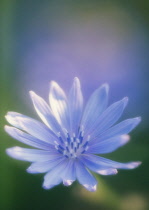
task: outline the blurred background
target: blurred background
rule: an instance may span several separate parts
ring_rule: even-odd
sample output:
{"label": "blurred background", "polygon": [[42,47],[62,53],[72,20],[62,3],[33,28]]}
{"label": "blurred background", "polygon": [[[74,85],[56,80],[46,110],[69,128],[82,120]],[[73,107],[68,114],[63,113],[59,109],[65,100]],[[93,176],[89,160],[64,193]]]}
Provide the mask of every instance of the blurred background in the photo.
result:
{"label": "blurred background", "polygon": [[[41,1],[25,0],[0,0],[1,26],[0,39],[1,43],[0,82],[0,92],[1,96],[0,105],[0,177],[0,209],[5,210],[45,210],[52,209],[71,210],[149,210],[149,131],[148,127],[149,119],[149,111],[148,107],[149,97],[149,0],[116,0],[88,0],[84,1],[72,0],[45,0]],[[94,193],[88,192],[76,183],[69,187],[58,186],[48,191],[42,189],[43,174],[39,175],[33,175],[26,173],[25,169],[28,167],[29,163],[24,162],[11,159],[5,153],[5,149],[12,146],[22,145],[10,137],[4,132],[3,128],[6,123],[4,117],[7,111],[16,111],[32,117],[37,118],[28,93],[30,89],[48,100],[49,82],[55,80],[68,92],[69,89],[75,76],[80,78],[84,95],[85,101],[88,99],[93,90],[106,81],[110,86],[110,95],[109,104],[124,97],[128,96],[130,100],[122,119],[138,116],[142,116],[142,121],[135,131],[131,132],[131,142],[127,145],[113,153],[104,156],[115,160],[124,162],[132,160],[140,160],[143,162],[141,166],[134,170],[126,171],[120,170],[117,176],[96,176],[99,182],[97,192]]]}

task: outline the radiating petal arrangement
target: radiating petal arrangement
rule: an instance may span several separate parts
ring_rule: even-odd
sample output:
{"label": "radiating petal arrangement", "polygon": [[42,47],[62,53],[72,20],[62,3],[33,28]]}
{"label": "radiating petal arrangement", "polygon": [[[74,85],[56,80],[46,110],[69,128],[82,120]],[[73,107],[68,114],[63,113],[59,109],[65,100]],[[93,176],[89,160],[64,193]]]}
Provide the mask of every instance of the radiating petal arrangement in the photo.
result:
{"label": "radiating petal arrangement", "polygon": [[134,169],[142,163],[138,161],[136,162],[121,163],[104,158],[98,155],[109,153],[114,151],[125,144],[130,140],[128,133],[134,129],[142,119],[139,117],[125,120],[117,124],[115,124],[121,116],[128,102],[128,98],[126,97],[119,101],[107,107],[108,103],[108,96],[109,88],[108,84],[104,84],[93,92],[85,107],[83,104],[83,97],[80,82],[78,78],[73,78],[75,79],[67,97],[64,91],[56,82],[52,81],[50,85],[49,104],[44,101],[43,99],[32,91],[29,92],[35,109],[41,121],[36,120],[24,115],[14,112],[7,112],[6,119],[12,126],[5,125],[5,130],[10,136],[23,143],[34,148],[11,147],[6,150],[7,154],[13,158],[20,160],[32,162],[31,163],[27,170],[28,173],[46,173],[44,177],[43,188],[49,189],[61,183],[68,187],[70,185],[76,180],[88,190],[91,191],[95,191],[97,187],[97,181],[90,171],[92,171],[102,175],[110,175],[117,174],[119,169]]}

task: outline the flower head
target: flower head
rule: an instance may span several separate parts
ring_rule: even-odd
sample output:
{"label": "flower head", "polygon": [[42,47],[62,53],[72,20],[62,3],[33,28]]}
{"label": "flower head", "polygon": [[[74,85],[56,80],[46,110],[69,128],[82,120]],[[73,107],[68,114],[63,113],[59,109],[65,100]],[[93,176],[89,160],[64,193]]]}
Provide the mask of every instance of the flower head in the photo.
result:
{"label": "flower head", "polygon": [[128,98],[125,98],[113,104],[107,108],[109,87],[106,83],[100,87],[92,94],[83,112],[83,98],[79,79],[74,77],[74,81],[69,93],[68,98],[62,89],[56,82],[52,81],[50,85],[49,101],[49,105],[39,96],[31,91],[30,93],[34,107],[42,122],[40,122],[24,115],[14,112],[8,112],[6,116],[7,121],[13,126],[5,126],[5,129],[8,134],[19,141],[35,148],[36,149],[17,147],[10,148],[6,150],[8,155],[16,159],[32,162],[30,166],[26,171],[30,173],[45,173],[43,185],[44,189],[49,189],[63,182],[64,186],[70,186],[76,179],[89,191],[96,191],[97,182],[93,175],[89,172],[92,171],[102,175],[109,175],[116,174],[118,169],[132,169],[140,165],[140,162],[136,162],[120,163],[98,156],[98,154],[104,154],[112,152],[125,144],[129,141],[129,137],[128,133],[137,126],[141,119],[139,117],[125,120],[115,125],[121,116],[128,102]]}

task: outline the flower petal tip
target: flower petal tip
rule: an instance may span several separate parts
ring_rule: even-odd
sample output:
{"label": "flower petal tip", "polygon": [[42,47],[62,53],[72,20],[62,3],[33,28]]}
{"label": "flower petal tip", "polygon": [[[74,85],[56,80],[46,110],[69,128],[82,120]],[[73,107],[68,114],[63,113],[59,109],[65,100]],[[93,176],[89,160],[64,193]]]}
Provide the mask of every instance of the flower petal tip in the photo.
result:
{"label": "flower petal tip", "polygon": [[12,150],[12,148],[8,148],[5,150],[7,155],[11,156]]}
{"label": "flower petal tip", "polygon": [[68,186],[73,185],[71,184],[75,181],[73,180],[64,180],[63,183],[64,186]]}
{"label": "flower petal tip", "polygon": [[15,121],[15,117],[13,117],[7,113],[7,115],[5,115],[5,118],[8,123],[15,125],[16,124]]}
{"label": "flower petal tip", "polygon": [[31,90],[32,91],[29,91],[30,96],[33,97],[36,95],[35,92]]}
{"label": "flower petal tip", "polygon": [[11,157],[16,158],[14,159],[18,158],[20,153],[19,153],[21,150],[21,148],[17,146],[14,147],[10,148],[7,148],[6,150],[6,154]]}
{"label": "flower petal tip", "polygon": [[124,106],[126,106],[128,104],[129,98],[127,97],[125,97],[121,100],[124,102]]}
{"label": "flower petal tip", "polygon": [[80,86],[80,81],[78,77],[75,77],[74,80],[74,84],[76,84],[76,85]]}
{"label": "flower petal tip", "polygon": [[139,167],[137,166],[141,165],[142,162],[141,161],[137,161],[135,162],[131,162],[129,165],[129,169],[133,169]]}
{"label": "flower petal tip", "polygon": [[95,192],[97,188],[97,185],[92,186],[87,184],[82,185],[89,191],[91,192]]}
{"label": "flower petal tip", "polygon": [[25,170],[29,173],[32,174],[43,173],[43,172],[39,167],[37,170],[37,168],[32,165],[34,164],[32,164]]}
{"label": "flower petal tip", "polygon": [[7,132],[10,127],[11,126],[5,125],[4,128],[5,131]]}
{"label": "flower petal tip", "polygon": [[5,119],[8,121],[8,113],[5,115]]}
{"label": "flower petal tip", "polygon": [[42,185],[43,189],[48,190],[56,186],[54,185],[48,185],[44,184]]}
{"label": "flower petal tip", "polygon": [[108,83],[104,83],[102,86],[104,89],[105,87],[106,92],[109,92],[109,84]]}
{"label": "flower petal tip", "polygon": [[43,189],[47,190],[51,188],[50,187],[45,185],[42,185]]}
{"label": "flower petal tip", "polygon": [[128,143],[126,142],[130,141],[130,136],[128,135],[123,135],[121,139],[122,144],[123,143]]}
{"label": "flower petal tip", "polygon": [[110,169],[108,170],[102,170],[98,171],[99,174],[104,175],[115,175],[119,172],[118,171],[117,169]]}
{"label": "flower petal tip", "polygon": [[79,78],[78,77],[74,77],[74,81],[79,81]]}
{"label": "flower petal tip", "polygon": [[40,172],[35,171],[31,166],[29,167],[25,170],[29,173],[33,174],[40,173]]}
{"label": "flower petal tip", "polygon": [[57,81],[56,83],[53,79],[50,83],[50,87],[51,89],[59,87],[59,85],[57,83]]}
{"label": "flower petal tip", "polygon": [[142,118],[140,116],[135,118],[138,122],[139,124],[141,122]]}
{"label": "flower petal tip", "polygon": [[141,165],[143,163],[141,161],[138,161],[135,163],[135,167],[137,167]]}

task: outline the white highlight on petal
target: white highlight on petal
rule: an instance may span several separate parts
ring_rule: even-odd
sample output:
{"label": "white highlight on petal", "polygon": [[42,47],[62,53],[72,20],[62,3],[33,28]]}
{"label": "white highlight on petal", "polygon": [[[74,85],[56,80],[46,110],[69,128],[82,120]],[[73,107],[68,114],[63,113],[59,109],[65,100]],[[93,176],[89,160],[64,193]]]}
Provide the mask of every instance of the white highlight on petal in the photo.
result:
{"label": "white highlight on petal", "polygon": [[36,111],[37,111],[37,113],[46,125],[51,128],[46,116],[50,115],[51,113],[50,114],[50,109],[44,100],[33,91],[29,91],[31,97]]}
{"label": "white highlight on petal", "polygon": [[76,77],[75,76],[73,83],[73,84],[69,92],[68,102],[69,108],[70,119],[71,131],[73,132],[77,132],[78,128],[78,127],[80,123],[81,118],[83,109],[83,96],[82,94],[80,82],[78,78]]}
{"label": "white highlight on petal", "polygon": [[128,135],[122,135],[121,142],[122,143],[126,143],[130,140],[130,136]]}
{"label": "white highlight on petal", "polygon": [[68,130],[69,128],[69,122],[68,111],[67,98],[64,91],[62,89],[55,81],[51,81],[50,86],[49,100],[50,106],[55,118],[56,118],[60,125],[66,127]]}
{"label": "white highlight on petal", "polygon": [[42,98],[32,91],[28,92],[30,93],[31,98],[33,102],[34,107],[37,113],[42,120],[53,132],[58,133],[56,132],[60,131],[60,127],[58,123],[54,117],[52,112],[49,106],[44,100],[43,98]]}
{"label": "white highlight on petal", "polygon": [[[8,112],[6,116],[5,117],[8,122],[12,125],[16,127],[20,128],[20,126],[18,120],[17,120],[15,115],[14,117],[11,113],[13,112]],[[18,112],[18,114],[19,114],[19,113]],[[20,115],[21,117],[21,114]]]}
{"label": "white highlight on petal", "polygon": [[88,190],[92,192],[95,192],[97,188],[97,185],[92,186],[87,184],[82,185]]}
{"label": "white highlight on petal", "polygon": [[[10,156],[14,158],[19,159],[21,157],[21,153],[22,151],[21,147],[15,146],[17,147],[14,147],[6,149],[6,153]],[[25,160],[26,160],[26,159],[25,158]]]}
{"label": "white highlight on petal", "polygon": [[137,162],[132,162],[127,165],[128,170],[129,169],[133,169],[137,167],[143,163],[140,161],[135,161]]}
{"label": "white highlight on petal", "polygon": [[118,173],[117,169],[106,169],[108,170],[103,170],[95,171],[98,173],[102,175],[114,175]]}
{"label": "white highlight on petal", "polygon": [[63,183],[65,186],[69,186],[73,184],[72,183],[75,181],[73,180],[64,180]]}

